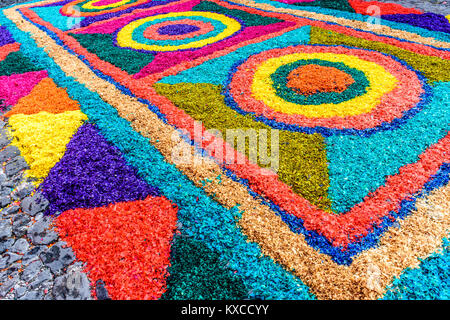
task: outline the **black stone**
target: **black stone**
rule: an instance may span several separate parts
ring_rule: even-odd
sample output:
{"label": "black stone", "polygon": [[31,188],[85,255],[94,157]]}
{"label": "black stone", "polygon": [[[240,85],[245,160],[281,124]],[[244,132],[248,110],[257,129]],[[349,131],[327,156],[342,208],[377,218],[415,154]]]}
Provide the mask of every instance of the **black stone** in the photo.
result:
{"label": "black stone", "polygon": [[111,300],[109,297],[107,290],[105,286],[105,283],[101,279],[96,282],[96,295],[98,300]]}

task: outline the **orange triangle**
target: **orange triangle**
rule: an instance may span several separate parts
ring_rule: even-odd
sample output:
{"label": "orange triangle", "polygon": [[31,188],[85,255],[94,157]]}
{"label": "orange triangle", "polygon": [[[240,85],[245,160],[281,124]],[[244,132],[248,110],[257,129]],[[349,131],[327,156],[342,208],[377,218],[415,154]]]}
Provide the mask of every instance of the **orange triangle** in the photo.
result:
{"label": "orange triangle", "polygon": [[30,94],[20,99],[14,107],[4,115],[8,117],[15,114],[26,114],[28,115],[37,113],[44,111],[55,114],[67,111],[72,111],[79,110],[79,103],[69,97],[65,89],[59,88],[57,86],[51,78],[45,78],[38,83],[32,90]]}

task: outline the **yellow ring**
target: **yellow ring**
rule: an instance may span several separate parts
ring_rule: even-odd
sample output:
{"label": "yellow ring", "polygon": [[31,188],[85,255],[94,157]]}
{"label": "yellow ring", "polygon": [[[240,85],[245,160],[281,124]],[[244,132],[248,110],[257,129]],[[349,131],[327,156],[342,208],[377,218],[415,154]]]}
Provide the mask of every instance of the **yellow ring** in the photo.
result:
{"label": "yellow ring", "polygon": [[[119,46],[129,48],[151,51],[173,51],[185,49],[198,48],[225,39],[241,29],[241,24],[237,21],[224,15],[210,12],[197,12],[190,11],[186,12],[177,12],[158,15],[137,20],[132,22],[121,29],[118,33],[117,38],[117,42]],[[133,30],[147,22],[166,18],[177,17],[181,16],[184,17],[194,17],[192,16],[204,17],[219,21],[226,25],[226,29],[222,32],[215,36],[210,38],[181,45],[149,45],[138,42],[132,39]]]}
{"label": "yellow ring", "polygon": [[[252,93],[254,98],[263,102],[269,107],[276,111],[288,114],[301,114],[307,117],[322,117],[326,118],[336,116],[343,117],[367,113],[377,106],[382,96],[396,87],[398,80],[381,66],[373,62],[367,61],[355,56],[343,54],[325,53],[296,53],[269,59],[260,64],[255,73],[252,84]],[[341,62],[345,64],[349,67],[363,71],[369,82],[369,86],[367,92],[363,95],[350,100],[336,104],[331,103],[318,105],[300,105],[284,100],[277,95],[270,76],[281,66],[302,59],[320,59],[335,62]]]}

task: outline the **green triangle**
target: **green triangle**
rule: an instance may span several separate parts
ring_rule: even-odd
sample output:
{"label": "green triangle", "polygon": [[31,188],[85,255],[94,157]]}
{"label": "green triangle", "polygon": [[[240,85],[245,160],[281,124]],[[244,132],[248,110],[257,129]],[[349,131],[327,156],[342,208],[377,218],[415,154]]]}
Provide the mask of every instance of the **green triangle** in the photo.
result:
{"label": "green triangle", "polygon": [[233,274],[231,270],[227,269],[219,254],[209,249],[205,244],[182,235],[175,235],[171,249],[171,265],[168,270],[170,275],[167,280],[167,289],[162,298],[168,300],[178,300],[201,299],[213,300],[236,299],[245,299],[248,295],[248,291],[239,277]]}

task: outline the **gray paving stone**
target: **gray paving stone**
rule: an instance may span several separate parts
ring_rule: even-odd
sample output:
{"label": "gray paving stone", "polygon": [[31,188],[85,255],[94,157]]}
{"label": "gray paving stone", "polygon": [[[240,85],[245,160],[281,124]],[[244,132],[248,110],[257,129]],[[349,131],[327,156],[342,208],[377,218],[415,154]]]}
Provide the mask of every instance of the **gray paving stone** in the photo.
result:
{"label": "gray paving stone", "polygon": [[20,299],[21,300],[42,300],[44,296],[44,292],[42,290],[38,289],[34,290],[32,290],[25,293]]}
{"label": "gray paving stone", "polygon": [[11,203],[11,199],[10,196],[6,195],[8,196],[4,196],[0,197],[0,207],[3,208],[10,204]]}
{"label": "gray paving stone", "polygon": [[5,172],[8,177],[11,177],[23,170],[28,169],[29,169],[29,167],[25,160],[21,157],[17,157],[5,164]]}
{"label": "gray paving stone", "polygon": [[26,282],[30,282],[33,279],[40,273],[41,269],[43,266],[42,262],[40,260],[36,260],[28,265],[23,271],[21,275],[21,279]]}
{"label": "gray paving stone", "polygon": [[58,236],[51,226],[52,219],[48,217],[44,217],[44,219],[38,221],[31,226],[28,230],[28,236],[31,240],[33,244],[39,245],[44,244],[49,244],[57,240]]}
{"label": "gray paving stone", "polygon": [[110,300],[107,290],[103,281],[104,280],[99,280],[96,282],[96,286],[95,291],[96,289],[96,295],[98,300]]}
{"label": "gray paving stone", "polygon": [[16,262],[12,264],[6,269],[6,274],[7,272],[8,277],[14,276],[17,272],[18,274],[21,269],[22,269],[22,266],[18,259],[17,262]]}
{"label": "gray paving stone", "polygon": [[0,220],[0,240],[8,238],[12,236],[12,227],[9,221],[5,219],[4,220]]}
{"label": "gray paving stone", "polygon": [[79,271],[74,271],[67,274],[56,278],[54,284],[52,292],[56,300],[84,300],[91,299],[89,281],[87,277],[83,272]]}
{"label": "gray paving stone", "polygon": [[5,251],[10,249],[10,248],[14,243],[14,239],[8,238],[7,238],[3,240],[0,240],[0,254],[3,254]]}
{"label": "gray paving stone", "polygon": [[3,181],[2,187],[6,189],[9,189],[9,194],[12,192],[23,179],[23,173],[22,171],[10,176],[4,183]]}
{"label": "gray paving stone", "polygon": [[9,252],[4,254],[3,255],[0,259],[0,269],[4,269],[8,267],[15,262],[21,259],[21,256],[14,253]]}
{"label": "gray paving stone", "polygon": [[32,221],[29,215],[21,213],[17,214],[13,217],[13,232],[16,237],[21,237],[26,234],[32,222]]}
{"label": "gray paving stone", "polygon": [[9,279],[0,286],[0,298],[4,298],[10,291],[14,286],[17,281],[16,277],[11,279]]}
{"label": "gray paving stone", "polygon": [[18,299],[22,297],[29,289],[29,287],[25,285],[26,286],[21,286],[15,287],[14,292],[15,290],[15,298]]}
{"label": "gray paving stone", "polygon": [[16,146],[10,145],[1,151],[0,152],[0,162],[5,162],[20,155],[20,151]]}
{"label": "gray paving stone", "polygon": [[25,266],[34,261],[38,259],[40,259],[39,256],[39,254],[46,251],[48,247],[44,246],[34,246],[36,247],[31,247],[28,252],[25,253],[22,258],[22,264]]}
{"label": "gray paving stone", "polygon": [[3,173],[5,172],[1,172],[0,175],[0,185],[1,185],[7,180],[7,176]]}
{"label": "gray paving stone", "polygon": [[2,215],[7,217],[15,214],[19,211],[20,207],[19,206],[14,204],[6,208],[2,211]]}
{"label": "gray paving stone", "polygon": [[40,254],[40,257],[46,266],[47,266],[51,269],[52,273],[57,274],[64,268],[68,266],[75,260],[75,256],[71,248],[65,247],[65,243],[59,242],[52,246],[49,250]]}
{"label": "gray paving stone", "polygon": [[6,146],[10,144],[11,138],[4,135],[1,135],[0,138],[0,149],[2,149]]}
{"label": "gray paving stone", "polygon": [[29,285],[32,289],[36,288],[40,286],[45,282],[48,282],[53,280],[53,276],[49,269],[45,269],[41,272],[40,272],[33,282]]}
{"label": "gray paving stone", "polygon": [[29,244],[27,240],[23,238],[19,239],[18,239],[11,248],[10,251],[14,253],[22,254],[22,255],[26,253],[27,252],[29,248]]}
{"label": "gray paving stone", "polygon": [[0,4],[0,8],[2,7],[6,7],[12,5],[18,4],[21,3],[28,2],[31,0],[1,0]]}
{"label": "gray paving stone", "polygon": [[19,186],[18,188],[14,193],[13,191],[12,198],[15,200],[21,200],[29,195],[33,192],[35,188],[33,184],[26,182]]}
{"label": "gray paving stone", "polygon": [[32,196],[27,197],[22,200],[21,205],[22,211],[34,217],[37,213],[45,211],[49,204],[48,200],[43,197],[39,192],[35,192],[37,193]]}

